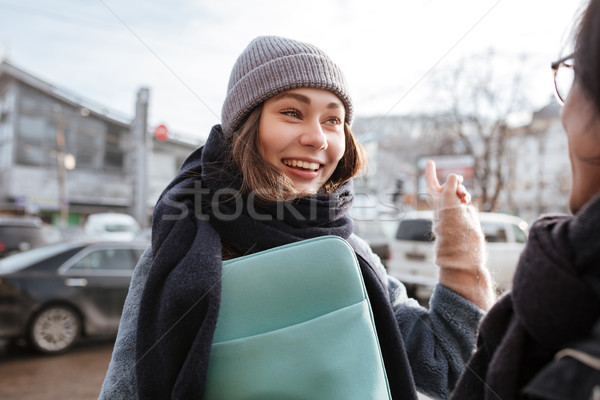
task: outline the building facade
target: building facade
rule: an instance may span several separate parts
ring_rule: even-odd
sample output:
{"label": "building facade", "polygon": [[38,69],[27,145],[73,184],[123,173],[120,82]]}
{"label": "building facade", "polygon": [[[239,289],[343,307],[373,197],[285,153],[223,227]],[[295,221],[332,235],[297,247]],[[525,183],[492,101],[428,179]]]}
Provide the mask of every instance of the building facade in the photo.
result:
{"label": "building facade", "polygon": [[571,171],[568,150],[567,136],[560,119],[560,105],[553,101],[545,107],[533,113],[531,124],[516,130],[510,141],[510,150],[507,161],[510,166],[510,176],[502,200],[501,209],[516,214],[530,222],[543,214],[568,213],[568,200],[571,184]]}
{"label": "building facade", "polygon": [[[0,214],[35,214],[54,224],[65,219],[68,225],[80,225],[90,213],[110,211],[129,213],[132,205],[136,166],[134,152],[137,146],[132,137],[132,120],[47,83],[5,61],[0,64]],[[166,185],[175,173],[185,154],[189,154],[198,144],[172,140],[160,141],[153,139],[148,147],[148,170],[145,176],[151,186]],[[147,196],[148,216],[156,199],[157,189],[152,189]]]}
{"label": "building facade", "polygon": [[[560,106],[553,99],[548,105],[533,113],[529,124],[510,129],[505,140],[506,149],[502,158],[504,185],[494,211],[517,215],[530,222],[543,213],[568,213],[568,199],[571,183],[571,172],[567,146],[567,137],[560,119]],[[413,116],[357,117],[352,128],[365,145],[369,147],[369,163],[371,167],[362,184],[375,193],[380,205],[387,209],[394,206],[401,210],[419,209],[424,190],[419,183],[423,173],[419,168],[419,160],[424,157],[431,158],[458,154],[457,138],[447,132],[453,132],[452,127],[440,123],[438,116]],[[476,203],[480,187],[468,187]],[[401,198],[400,202],[393,196],[397,194]],[[462,172],[456,169],[452,172]]]}

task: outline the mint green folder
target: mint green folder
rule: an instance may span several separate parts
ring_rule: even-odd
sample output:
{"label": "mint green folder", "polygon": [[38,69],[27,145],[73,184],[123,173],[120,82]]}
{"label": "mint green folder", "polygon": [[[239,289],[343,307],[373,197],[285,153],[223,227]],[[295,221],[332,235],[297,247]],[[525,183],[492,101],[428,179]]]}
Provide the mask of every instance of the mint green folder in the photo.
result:
{"label": "mint green folder", "polygon": [[323,399],[331,400],[372,399],[390,399],[391,397],[370,305],[355,253],[347,241],[335,236],[325,236],[291,244],[231,260],[223,263],[221,304],[209,362],[205,400]]}

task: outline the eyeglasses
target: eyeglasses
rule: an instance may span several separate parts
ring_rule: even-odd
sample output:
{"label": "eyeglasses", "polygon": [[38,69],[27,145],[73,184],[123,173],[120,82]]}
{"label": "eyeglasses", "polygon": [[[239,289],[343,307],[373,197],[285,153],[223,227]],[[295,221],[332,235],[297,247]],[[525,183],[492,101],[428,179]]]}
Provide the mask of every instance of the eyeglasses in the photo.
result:
{"label": "eyeglasses", "polygon": [[564,103],[573,84],[575,76],[574,63],[573,61],[574,53],[550,64],[554,75],[555,96],[561,105]]}

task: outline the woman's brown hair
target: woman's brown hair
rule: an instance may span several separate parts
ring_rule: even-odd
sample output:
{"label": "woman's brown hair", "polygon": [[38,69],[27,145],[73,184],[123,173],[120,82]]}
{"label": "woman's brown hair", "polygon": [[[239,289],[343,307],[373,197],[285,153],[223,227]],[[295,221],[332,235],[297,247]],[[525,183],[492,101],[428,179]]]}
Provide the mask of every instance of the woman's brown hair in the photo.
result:
{"label": "woman's brown hair", "polygon": [[576,77],[582,83],[582,87],[587,93],[593,101],[599,114],[600,112],[600,7],[600,0],[591,0],[583,13],[576,33],[575,50],[575,55],[574,53]]}
{"label": "woman's brown hair", "polygon": [[[262,108],[262,104],[255,108],[238,130],[234,132],[231,139],[233,147],[233,158],[242,173],[243,181],[242,191],[255,193],[257,197],[269,201],[276,201],[287,200],[300,195],[294,189],[293,184],[289,178],[279,170],[264,159],[260,153],[259,146],[258,131]],[[348,124],[344,122],[345,146],[345,151],[334,172],[322,189],[327,193],[330,193],[361,172],[366,166],[366,155],[362,147],[356,140]]]}

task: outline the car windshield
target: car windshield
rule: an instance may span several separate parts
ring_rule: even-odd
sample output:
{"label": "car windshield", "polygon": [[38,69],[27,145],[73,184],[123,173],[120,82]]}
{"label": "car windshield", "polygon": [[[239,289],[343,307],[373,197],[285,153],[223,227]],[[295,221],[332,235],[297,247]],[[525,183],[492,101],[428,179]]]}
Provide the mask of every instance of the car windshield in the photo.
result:
{"label": "car windshield", "polygon": [[46,246],[19,253],[0,260],[0,274],[12,273],[27,267],[32,264],[36,263],[46,258],[52,257],[76,246],[74,243],[61,243],[54,245]]}
{"label": "car windshield", "polygon": [[429,242],[433,240],[433,235],[431,231],[432,224],[431,220],[421,219],[407,219],[401,221],[396,235],[396,239],[403,240],[420,241]]}
{"label": "car windshield", "polygon": [[43,239],[42,234],[40,227],[36,226],[20,226],[0,226],[0,235],[1,241],[15,242],[22,241],[29,241],[36,245],[43,243]]}

